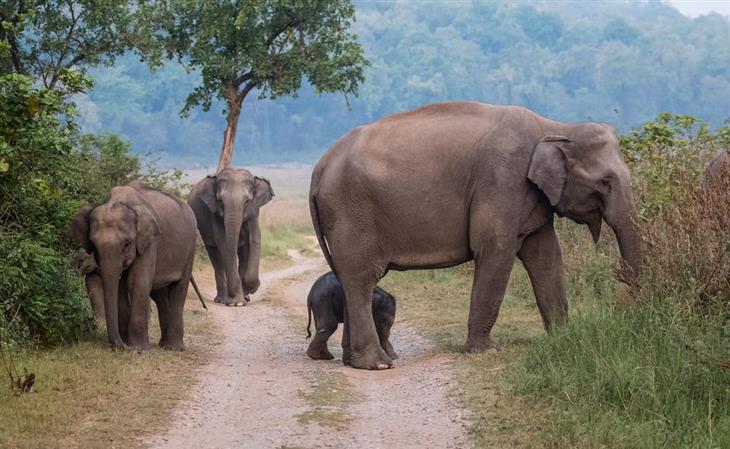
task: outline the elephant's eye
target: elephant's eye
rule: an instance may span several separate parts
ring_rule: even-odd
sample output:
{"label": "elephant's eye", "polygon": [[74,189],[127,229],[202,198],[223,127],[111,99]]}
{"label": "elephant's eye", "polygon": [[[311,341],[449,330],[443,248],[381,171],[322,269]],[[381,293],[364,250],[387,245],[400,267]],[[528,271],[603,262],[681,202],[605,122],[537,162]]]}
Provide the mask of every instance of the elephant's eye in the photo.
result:
{"label": "elephant's eye", "polygon": [[606,194],[610,193],[612,188],[612,180],[610,176],[606,176],[608,177],[605,177],[600,180],[600,184],[602,188]]}

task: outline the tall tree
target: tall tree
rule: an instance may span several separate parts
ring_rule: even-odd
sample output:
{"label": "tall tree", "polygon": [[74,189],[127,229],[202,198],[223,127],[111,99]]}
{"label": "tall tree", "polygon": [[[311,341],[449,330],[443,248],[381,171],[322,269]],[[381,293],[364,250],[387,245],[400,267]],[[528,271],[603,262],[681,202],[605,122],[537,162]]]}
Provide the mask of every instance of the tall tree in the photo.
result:
{"label": "tall tree", "polygon": [[74,68],[82,72],[88,67],[101,64],[111,65],[115,58],[131,48],[141,51],[146,48],[157,48],[145,46],[151,36],[148,17],[153,8],[144,1],[110,0],[2,0],[0,4],[0,70],[4,73],[12,72],[26,75],[42,83],[48,89],[56,89],[67,70]]}
{"label": "tall tree", "polygon": [[339,92],[356,95],[358,86],[364,79],[363,71],[367,63],[362,49],[349,29],[354,16],[354,8],[350,0],[167,0],[161,10],[164,25],[159,36],[170,57],[175,57],[188,68],[201,72],[201,81],[188,96],[181,113],[184,117],[195,107],[200,106],[207,112],[216,98],[225,102],[227,119],[218,171],[228,166],[232,157],[238,123],[244,99],[254,88],[264,97],[296,96],[305,76],[318,92]]}

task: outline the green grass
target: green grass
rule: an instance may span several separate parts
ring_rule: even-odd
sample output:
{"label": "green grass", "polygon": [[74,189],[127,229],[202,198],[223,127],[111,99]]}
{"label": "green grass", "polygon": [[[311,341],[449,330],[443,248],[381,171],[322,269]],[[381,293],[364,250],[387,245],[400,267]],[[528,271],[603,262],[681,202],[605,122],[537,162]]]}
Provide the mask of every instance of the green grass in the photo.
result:
{"label": "green grass", "polygon": [[[95,340],[50,350],[28,350],[14,355],[15,366],[21,371],[25,368],[37,376],[33,392],[14,396],[3,381],[0,391],[0,448],[96,447],[125,448],[140,446],[140,438],[161,427],[167,422],[170,412],[196,379],[196,369],[204,363],[207,355],[195,341],[212,338],[211,324],[203,311],[186,309],[186,333],[194,340],[183,353],[163,350],[156,347],[145,353],[111,351],[107,346],[105,331],[100,330]],[[158,338],[157,330],[151,329],[151,342]]]}
{"label": "green grass", "polygon": [[348,412],[349,405],[358,400],[352,386],[344,374],[330,369],[318,368],[308,373],[311,388],[306,392],[300,394],[310,409],[296,416],[298,422],[304,424],[316,423],[321,426],[330,427],[336,430],[342,430],[347,428],[352,419]]}
{"label": "green grass", "polygon": [[262,258],[281,260],[288,260],[289,258],[287,251],[291,249],[298,250],[303,256],[310,256],[315,254],[313,247],[314,243],[309,236],[313,235],[311,225],[305,226],[287,223],[263,228],[262,231],[262,249],[261,247]]}
{"label": "green grass", "polygon": [[[547,398],[551,405],[551,420],[558,425],[546,435],[549,447],[676,448],[730,448],[730,373],[721,370],[706,354],[727,360],[730,355],[730,338],[722,336],[719,323],[707,321],[689,323],[687,318],[671,313],[664,304],[628,308],[618,307],[604,298],[597,298],[578,307],[568,324],[547,337],[535,341],[524,354],[512,377],[515,393]],[[687,348],[686,342],[702,349],[699,353]]]}

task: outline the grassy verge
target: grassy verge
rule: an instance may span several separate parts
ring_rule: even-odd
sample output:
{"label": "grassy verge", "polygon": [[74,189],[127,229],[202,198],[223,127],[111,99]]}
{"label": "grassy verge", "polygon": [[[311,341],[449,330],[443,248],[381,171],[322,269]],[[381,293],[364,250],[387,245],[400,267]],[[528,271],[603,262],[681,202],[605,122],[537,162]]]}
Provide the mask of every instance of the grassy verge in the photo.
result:
{"label": "grassy verge", "polygon": [[[82,447],[141,447],[141,438],[163,427],[171,411],[196,379],[196,369],[206,361],[207,355],[199,342],[214,339],[212,324],[190,297],[185,317],[188,350],[181,353],[166,351],[155,347],[146,353],[116,352],[109,350],[101,330],[95,340],[51,350],[28,351],[15,355],[14,362],[19,369],[25,367],[36,374],[36,383],[32,393],[15,396],[6,388],[0,388],[0,447],[17,448]],[[158,329],[150,329],[151,342],[159,338]]]}

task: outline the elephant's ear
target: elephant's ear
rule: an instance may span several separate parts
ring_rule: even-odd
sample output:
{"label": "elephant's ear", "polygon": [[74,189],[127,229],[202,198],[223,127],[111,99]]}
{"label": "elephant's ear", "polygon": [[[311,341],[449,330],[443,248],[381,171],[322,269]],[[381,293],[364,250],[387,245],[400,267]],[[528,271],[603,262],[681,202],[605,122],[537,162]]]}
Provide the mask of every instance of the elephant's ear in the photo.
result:
{"label": "elephant's ear", "polygon": [[89,237],[89,216],[94,207],[92,204],[86,204],[81,206],[74,216],[70,226],[70,232],[72,239],[89,253],[93,251],[93,246]]}
{"label": "elephant's ear", "polygon": [[155,240],[156,241],[160,234],[160,229],[157,220],[152,213],[148,210],[146,206],[138,206],[134,208],[134,210],[137,216],[137,230],[136,245],[137,253],[141,255],[145,253]]}
{"label": "elephant's ear", "polygon": [[567,175],[566,158],[562,147],[570,140],[565,137],[559,136],[546,136],[536,146],[534,150],[527,177],[531,181],[546,195],[553,207],[560,201],[566,182]]}
{"label": "elephant's ear", "polygon": [[260,207],[264,205],[270,201],[274,197],[274,193],[269,180],[265,178],[259,177],[254,177],[254,193],[253,202],[256,207]]}
{"label": "elephant's ear", "polygon": [[222,211],[220,207],[219,203],[217,199],[217,178],[213,175],[207,176],[205,184],[201,190],[200,197],[212,213],[218,215],[222,215]]}

